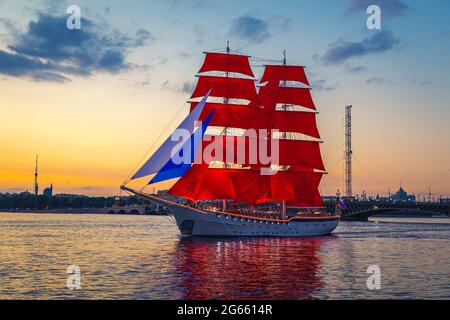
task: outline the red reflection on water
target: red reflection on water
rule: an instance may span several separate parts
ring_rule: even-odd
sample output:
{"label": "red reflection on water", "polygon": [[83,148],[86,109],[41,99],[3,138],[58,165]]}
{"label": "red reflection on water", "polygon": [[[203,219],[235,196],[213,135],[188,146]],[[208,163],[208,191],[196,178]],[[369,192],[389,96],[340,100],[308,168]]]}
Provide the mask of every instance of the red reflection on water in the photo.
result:
{"label": "red reflection on water", "polygon": [[174,262],[177,273],[182,276],[178,286],[182,291],[184,299],[309,299],[313,298],[312,294],[318,292],[322,286],[321,277],[317,274],[320,263],[317,253],[321,242],[321,238],[300,238],[296,239],[274,238],[260,238],[256,239],[216,240],[210,239],[184,239],[179,242]]}

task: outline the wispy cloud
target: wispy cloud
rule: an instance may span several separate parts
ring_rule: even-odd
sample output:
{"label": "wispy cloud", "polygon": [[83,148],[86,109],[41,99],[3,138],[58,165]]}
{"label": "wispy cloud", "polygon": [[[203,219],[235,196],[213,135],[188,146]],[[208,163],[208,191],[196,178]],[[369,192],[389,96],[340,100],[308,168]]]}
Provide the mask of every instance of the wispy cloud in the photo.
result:
{"label": "wispy cloud", "polygon": [[321,80],[314,81],[311,83],[311,87],[313,90],[324,91],[331,91],[336,89],[336,86],[330,85],[329,85],[325,79],[319,79]]}
{"label": "wispy cloud", "polygon": [[266,40],[270,35],[269,30],[269,26],[268,21],[255,17],[247,15],[236,18],[232,21],[231,26],[229,33],[230,35],[243,40],[247,41],[251,43],[260,43]]}
{"label": "wispy cloud", "polygon": [[352,42],[342,39],[340,39],[329,45],[327,50],[324,55],[320,58],[323,63],[327,65],[336,65],[341,64],[355,57],[362,57],[367,55],[384,53],[395,48],[399,45],[400,41],[394,37],[390,31],[379,31],[369,38],[365,38],[359,42]]}
{"label": "wispy cloud", "polygon": [[264,42],[276,34],[289,31],[291,27],[292,21],[291,19],[280,15],[274,15],[267,19],[260,18],[250,15],[244,15],[232,20],[229,32],[229,36],[245,41],[251,44],[256,44]]}
{"label": "wispy cloud", "polygon": [[98,26],[90,20],[82,18],[82,30],[69,30],[66,26],[66,17],[43,14],[38,14],[36,21],[30,21],[27,32],[15,34],[12,44],[8,45],[8,51],[0,50],[0,74],[19,77],[26,77],[39,81],[47,81],[60,82],[68,80],[70,76],[75,75],[89,76],[97,72],[116,73],[128,69],[132,66],[124,61],[130,49],[143,46],[152,41],[153,37],[147,30],[139,29],[133,36],[114,30],[105,30],[105,26]]}
{"label": "wispy cloud", "polygon": [[181,84],[173,84],[171,81],[167,80],[161,84],[161,89],[184,93],[192,93],[195,87],[195,83],[190,81],[187,81]]}
{"label": "wispy cloud", "polygon": [[390,19],[397,17],[406,15],[411,9],[408,5],[399,0],[349,0],[349,4],[347,9],[347,13],[351,14],[358,13],[365,13],[367,9],[370,5],[377,5],[380,7],[382,16],[383,18]]}
{"label": "wispy cloud", "polygon": [[410,79],[410,81],[411,83],[416,84],[420,86],[427,86],[432,84],[432,81],[428,80],[422,80],[416,77],[414,77]]}
{"label": "wispy cloud", "polygon": [[374,76],[366,80],[366,83],[369,84],[374,84],[378,85],[387,84],[394,84],[394,82],[383,77],[379,76]]}
{"label": "wispy cloud", "polygon": [[350,73],[360,73],[364,72],[368,70],[368,68],[364,66],[355,66],[351,65],[348,63],[346,63],[345,66],[345,70]]}

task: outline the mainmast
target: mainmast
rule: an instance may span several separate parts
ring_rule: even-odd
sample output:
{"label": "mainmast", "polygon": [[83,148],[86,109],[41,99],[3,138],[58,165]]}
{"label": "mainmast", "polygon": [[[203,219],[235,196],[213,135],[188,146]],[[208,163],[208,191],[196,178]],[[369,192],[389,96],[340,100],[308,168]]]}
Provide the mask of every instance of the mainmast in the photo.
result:
{"label": "mainmast", "polygon": [[[284,220],[286,219],[287,211],[287,204],[285,200],[284,199],[281,203],[281,219]],[[286,51],[287,50],[284,50],[283,53],[283,64],[284,68],[287,64]],[[282,139],[286,139],[287,138],[287,134],[288,133],[284,132],[282,134]],[[282,82],[282,86],[284,87],[286,86],[286,82],[284,79]],[[282,107],[283,110],[286,110],[287,108],[286,104],[283,104]],[[281,169],[286,170],[287,170],[287,167],[285,166]]]}
{"label": "mainmast", "polygon": [[[321,178],[325,170],[321,156],[319,142],[320,137],[316,123],[316,108],[310,93],[311,88],[303,66],[288,65],[286,51],[284,51],[282,63],[278,65],[266,65],[260,82],[262,86],[258,94],[263,105],[264,111],[271,118],[270,129],[276,129],[280,130],[279,141],[279,172],[273,176],[273,180],[277,180],[277,188],[285,189],[278,193],[272,186],[272,196],[266,201],[281,201],[281,218],[286,219],[286,206],[297,207],[319,207],[323,206],[318,189]],[[290,82],[294,83],[288,86]]]}
{"label": "mainmast", "polygon": [[[226,212],[227,208],[227,201],[228,200],[224,199],[222,201],[222,211],[225,212]],[[227,39],[227,43],[226,52],[228,56],[230,53],[229,39],[228,41]],[[228,127],[225,127],[223,133],[224,137],[225,135],[225,141],[228,134]],[[228,104],[228,99],[226,96],[223,100],[224,104]],[[227,169],[228,167],[228,165],[226,161],[224,163],[224,168]],[[229,78],[229,73],[227,69],[226,74],[226,78]]]}
{"label": "mainmast", "polygon": [[39,187],[38,186],[38,155],[36,155],[35,171],[34,178],[35,178],[34,181],[34,190],[35,196],[38,196]]}

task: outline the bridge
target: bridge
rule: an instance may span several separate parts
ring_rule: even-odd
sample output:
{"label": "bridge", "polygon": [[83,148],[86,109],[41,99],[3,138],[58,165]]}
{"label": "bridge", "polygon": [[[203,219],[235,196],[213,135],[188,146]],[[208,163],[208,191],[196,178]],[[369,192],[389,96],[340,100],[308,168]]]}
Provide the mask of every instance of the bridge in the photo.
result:
{"label": "bridge", "polygon": [[137,206],[125,206],[121,207],[115,206],[115,207],[104,208],[105,212],[111,214],[121,214],[140,215],[145,215],[146,213],[146,206],[144,205],[141,205]]}
{"label": "bridge", "polygon": [[[398,202],[376,201],[344,201],[348,209],[341,212],[341,220],[354,221],[367,221],[369,217],[379,214],[383,214],[397,212],[402,212],[402,215],[406,215],[409,213],[412,215],[428,215],[430,216],[435,215],[450,216],[450,204],[444,203],[422,202]],[[329,213],[330,212],[336,212],[336,202],[326,202],[325,205]]]}

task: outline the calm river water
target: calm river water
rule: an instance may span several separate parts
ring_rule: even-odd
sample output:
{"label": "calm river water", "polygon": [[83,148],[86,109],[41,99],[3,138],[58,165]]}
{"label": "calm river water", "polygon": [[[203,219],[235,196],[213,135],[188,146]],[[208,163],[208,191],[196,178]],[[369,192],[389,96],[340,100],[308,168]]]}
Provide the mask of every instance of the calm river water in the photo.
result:
{"label": "calm river water", "polygon": [[[423,299],[450,298],[450,224],[388,223],[342,223],[332,236],[327,237],[291,239],[270,238],[248,239],[180,239],[176,228],[167,217],[142,216],[37,214],[0,213],[0,299],[259,299]],[[66,289],[67,268],[73,264],[81,268],[81,290]],[[381,289],[373,291],[367,289],[367,267],[377,264],[381,270]]]}

